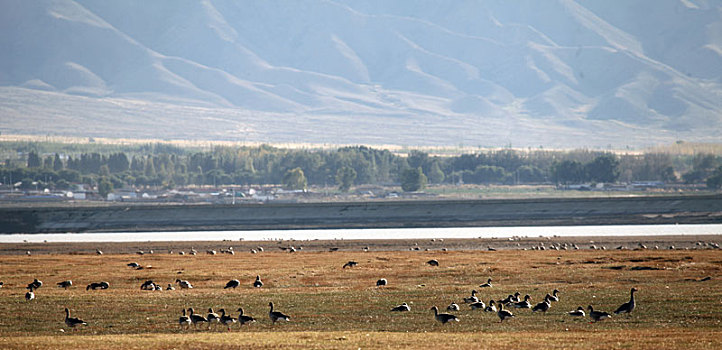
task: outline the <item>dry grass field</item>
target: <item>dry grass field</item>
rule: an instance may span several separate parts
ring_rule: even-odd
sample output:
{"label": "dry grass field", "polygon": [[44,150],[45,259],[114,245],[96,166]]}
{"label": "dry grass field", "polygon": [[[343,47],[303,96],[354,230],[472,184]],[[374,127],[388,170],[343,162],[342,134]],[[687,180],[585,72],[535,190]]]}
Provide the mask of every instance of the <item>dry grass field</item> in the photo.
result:
{"label": "dry grass field", "polygon": [[[245,253],[210,255],[200,252],[197,256],[172,254],[133,255],[56,254],[0,257],[0,281],[5,282],[0,292],[0,349],[89,348],[101,349],[314,348],[320,349],[397,348],[615,348],[656,349],[665,348],[722,349],[722,253],[718,250],[688,250],[468,251],[355,251],[287,253],[267,250],[258,254]],[[533,305],[557,287],[561,297],[545,315],[525,309],[512,310],[517,317],[500,323],[497,315],[471,309],[461,301],[476,287],[482,300],[501,299],[516,291],[533,296]],[[241,306],[259,321],[227,331],[224,327],[181,329],[177,322],[183,308],[191,307],[205,315],[208,308],[234,310]],[[587,305],[610,312],[629,299],[629,289],[637,286],[637,307],[631,315],[618,315],[598,323],[568,316],[565,312]],[[452,300],[461,306],[458,323],[442,325],[435,321],[430,307],[436,305],[443,311]],[[193,290],[142,291],[139,286],[148,278],[165,286],[179,278],[192,282]],[[291,321],[272,325],[268,317],[268,303],[273,300],[277,309],[291,315]],[[63,321],[65,306],[89,325],[77,330],[68,329]],[[34,301],[24,301],[25,287],[35,277],[44,282]],[[109,290],[85,291],[87,283],[109,281]],[[412,306],[409,313],[388,312],[403,301]],[[239,289],[223,289],[226,282],[234,278],[242,281]],[[70,278],[75,285],[68,290],[56,287],[56,283]],[[261,289],[250,286],[258,273],[266,284]],[[134,261],[153,268],[136,270],[125,265]],[[387,287],[375,287],[375,280],[384,277],[390,282]],[[477,288],[489,277],[494,279],[492,288]],[[358,267],[341,269],[348,260],[358,261]],[[428,266],[426,260],[438,259],[439,267]],[[652,270],[638,270],[634,267],[648,267]],[[712,280],[698,281],[709,275]]]}

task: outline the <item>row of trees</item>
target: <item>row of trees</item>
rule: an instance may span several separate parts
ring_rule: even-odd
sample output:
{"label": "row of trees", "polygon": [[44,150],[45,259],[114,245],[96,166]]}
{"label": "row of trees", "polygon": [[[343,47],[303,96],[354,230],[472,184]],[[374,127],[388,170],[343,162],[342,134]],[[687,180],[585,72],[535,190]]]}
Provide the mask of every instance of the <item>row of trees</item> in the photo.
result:
{"label": "row of trees", "polygon": [[[401,185],[404,191],[417,191],[427,183],[517,184],[540,183],[572,184],[585,182],[654,181],[699,183],[707,181],[710,187],[716,187],[721,159],[713,155],[702,154],[686,159],[665,154],[617,155],[611,153],[584,151],[532,151],[528,152],[505,150],[445,157],[433,156],[421,151],[412,151],[404,155],[362,146],[318,151],[281,149],[263,145],[258,147],[216,147],[208,151],[180,152],[176,149],[169,153],[163,152],[133,153],[119,152],[107,153],[47,154],[41,155],[34,151],[28,151],[26,164],[20,165],[9,160],[0,167],[0,175],[4,181],[22,181],[21,186],[30,186],[34,183],[49,184],[58,188],[65,188],[71,183],[103,184],[104,188],[129,186],[162,186],[170,188],[183,185],[282,184],[291,189],[303,189],[310,185],[337,185],[341,191],[348,191],[357,184]],[[681,168],[688,169],[678,177]]]}

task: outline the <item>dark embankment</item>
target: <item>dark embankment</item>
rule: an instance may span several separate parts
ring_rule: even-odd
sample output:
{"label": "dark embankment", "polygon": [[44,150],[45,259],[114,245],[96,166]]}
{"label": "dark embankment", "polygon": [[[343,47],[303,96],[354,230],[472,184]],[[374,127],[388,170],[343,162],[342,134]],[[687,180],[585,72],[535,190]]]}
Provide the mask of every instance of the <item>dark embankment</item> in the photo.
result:
{"label": "dark embankment", "polygon": [[117,205],[98,207],[67,207],[61,206],[0,208],[0,233],[42,233],[132,231],[293,229],[304,228],[350,228],[484,226],[585,225],[621,224],[722,223],[722,196],[672,196],[668,197],[641,197],[619,198],[496,200],[450,201],[407,201],[297,204],[277,203],[230,205]]}

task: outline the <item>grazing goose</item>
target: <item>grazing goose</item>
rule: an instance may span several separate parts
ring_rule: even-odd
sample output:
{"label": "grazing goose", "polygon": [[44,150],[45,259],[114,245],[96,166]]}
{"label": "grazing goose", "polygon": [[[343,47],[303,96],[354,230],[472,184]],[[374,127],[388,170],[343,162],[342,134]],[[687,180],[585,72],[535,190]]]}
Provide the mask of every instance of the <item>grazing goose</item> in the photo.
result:
{"label": "grazing goose", "polygon": [[449,306],[447,306],[447,311],[459,311],[460,309],[460,307],[455,302],[451,302]]}
{"label": "grazing goose", "polygon": [[435,259],[432,259],[426,262],[426,263],[431,266],[439,266],[439,262]]}
{"label": "grazing goose", "polygon": [[440,313],[439,314],[438,309],[435,305],[430,309],[434,311],[435,319],[443,324],[444,324],[450,321],[454,321],[459,322],[459,319],[454,315],[446,313]]}
{"label": "grazing goose", "polygon": [[551,299],[550,301],[549,296],[548,293],[544,300],[536,305],[532,308],[532,312],[540,311],[544,313],[550,309],[551,305]]}
{"label": "grazing goose", "polygon": [[480,309],[478,310],[483,310],[487,307],[486,306],[482,300],[477,301],[479,302],[472,303],[470,304],[470,308],[473,310]]}
{"label": "grazing goose", "polygon": [[263,286],[263,282],[261,280],[260,275],[257,275],[255,281],[253,283],[253,287],[257,288],[261,288]]}
{"label": "grazing goose", "polygon": [[187,328],[189,328],[192,322],[191,323],[191,319],[187,314],[186,309],[183,309],[182,311],[183,315],[179,317],[179,324],[182,329],[184,325]]}
{"label": "grazing goose", "polygon": [[31,285],[28,292],[25,295],[25,297],[26,301],[30,301],[35,299],[34,286]]}
{"label": "grazing goose", "polygon": [[497,314],[500,319],[500,323],[504,321],[505,319],[515,317],[512,312],[504,309],[504,303],[499,302],[501,303],[498,303],[499,307],[498,308]]}
{"label": "grazing goose", "polygon": [[67,290],[68,288],[72,286],[72,280],[65,280],[67,281],[58,282],[57,285],[59,287],[61,287]]}
{"label": "grazing goose", "polygon": [[213,324],[217,324],[220,323],[220,316],[216,313],[214,312],[212,308],[209,308],[208,310],[208,314],[206,318],[208,322],[208,326],[209,330],[210,328]]}
{"label": "grazing goose", "polygon": [[75,327],[79,325],[83,325],[87,326],[87,323],[82,320],[78,318],[71,318],[70,316],[70,312],[68,308],[65,308],[65,317],[64,321],[67,326],[72,328],[75,329]]}
{"label": "grazing goose", "polygon": [[464,300],[464,303],[472,303],[479,302],[479,300],[476,296],[477,291],[476,290],[472,290],[471,292],[471,296],[470,297],[466,297],[462,300]]}
{"label": "grazing goose", "polygon": [[269,302],[270,311],[269,312],[269,317],[274,324],[275,324],[275,322],[279,320],[290,321],[290,317],[278,311],[274,311],[274,306],[273,302]]}
{"label": "grazing goose", "polygon": [[344,264],[342,268],[345,269],[346,267],[350,267],[349,268],[357,266],[358,263],[355,261],[348,261],[348,262]]}
{"label": "grazing goose", "polygon": [[236,310],[239,312],[238,321],[242,327],[245,323],[249,323],[256,322],[256,320],[255,318],[244,314],[244,311],[242,307],[240,307]]}
{"label": "grazing goose", "polygon": [[166,286],[166,290],[170,290],[171,291],[176,289],[169,283],[167,287]]}
{"label": "grazing goose", "polygon": [[549,296],[549,300],[552,302],[558,302],[559,300],[558,293],[560,292],[556,289],[554,289],[552,295]]}
{"label": "grazing goose", "polygon": [[627,313],[631,313],[634,309],[636,305],[635,301],[634,294],[638,289],[636,288],[632,288],[630,294],[631,294],[630,299],[628,302],[623,304],[613,312],[616,314]]}
{"label": "grazing goose", "polygon": [[377,287],[382,286],[386,286],[388,282],[387,281],[385,278],[380,278],[382,279],[377,280],[376,285]]}
{"label": "grazing goose", "polygon": [[402,303],[402,304],[395,307],[390,310],[393,312],[406,312],[410,311],[410,308],[406,302]]}
{"label": "grazing goose", "polygon": [[235,289],[236,288],[239,286],[240,286],[240,281],[236,279],[232,279],[225,285],[224,289],[233,288]]}
{"label": "grazing goose", "polygon": [[591,305],[588,306],[589,314],[590,318],[595,322],[596,322],[613,317],[609,313],[602,311],[595,311]]}
{"label": "grazing goose", "polygon": [[43,282],[37,279],[33,279],[35,280],[27,285],[26,289],[30,289],[32,285],[32,287],[37,290],[38,289],[43,285]]}
{"label": "grazing goose", "polygon": [[567,312],[568,315],[576,317],[585,317],[586,315],[583,307],[581,306],[580,306],[575,310]]}
{"label": "grazing goose", "polygon": [[140,287],[141,290],[155,290],[155,283],[151,280],[146,280]]}
{"label": "grazing goose", "polygon": [[524,300],[515,303],[512,305],[516,308],[531,308],[531,304],[530,302],[531,298],[529,295],[525,295]]}
{"label": "grazing goose", "polygon": [[486,312],[497,312],[497,309],[495,305],[495,301],[490,299],[489,304],[484,310]]}
{"label": "grazing goose", "polygon": [[492,287],[492,280],[493,279],[489,278],[486,283],[480,285],[479,287],[484,288],[488,288]]}
{"label": "grazing goose", "polygon": [[177,280],[175,282],[179,284],[179,286],[183,289],[192,289],[193,287],[190,282],[189,282],[186,280],[175,279]]}
{"label": "grazing goose", "polygon": [[207,318],[202,316],[203,315],[196,314],[194,313],[194,309],[189,307],[188,311],[190,312],[190,316],[189,316],[194,327],[197,327],[197,324],[205,322],[208,323],[208,322]]}
{"label": "grazing goose", "polygon": [[222,313],[221,314],[219,321],[223,325],[227,326],[229,332],[231,330],[231,326],[238,321],[237,320],[237,319],[229,315],[226,315],[226,310],[222,308],[218,311]]}
{"label": "grazing goose", "polygon": [[86,290],[94,289],[92,290],[101,289],[108,289],[109,287],[109,283],[104,281],[100,281],[102,282],[94,282],[90,284],[86,287]]}

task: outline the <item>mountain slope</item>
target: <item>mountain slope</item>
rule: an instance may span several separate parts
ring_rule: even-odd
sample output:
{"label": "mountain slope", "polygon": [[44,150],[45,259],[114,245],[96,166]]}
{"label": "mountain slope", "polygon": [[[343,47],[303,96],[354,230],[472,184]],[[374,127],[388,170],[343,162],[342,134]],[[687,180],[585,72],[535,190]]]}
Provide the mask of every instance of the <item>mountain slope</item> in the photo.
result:
{"label": "mountain slope", "polygon": [[[701,141],[718,140],[722,126],[722,7],[713,1],[628,1],[612,4],[595,1],[456,1],[449,3],[370,0],[301,1],[285,3],[221,0],[194,2],[159,1],[11,0],[0,3],[0,125],[1,132],[103,136],[220,139],[272,142],[443,144],[546,146],[637,146],[683,139]],[[159,119],[164,129],[152,128]]]}

